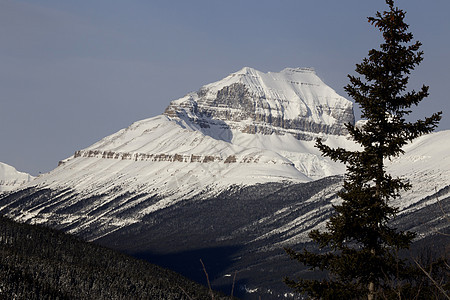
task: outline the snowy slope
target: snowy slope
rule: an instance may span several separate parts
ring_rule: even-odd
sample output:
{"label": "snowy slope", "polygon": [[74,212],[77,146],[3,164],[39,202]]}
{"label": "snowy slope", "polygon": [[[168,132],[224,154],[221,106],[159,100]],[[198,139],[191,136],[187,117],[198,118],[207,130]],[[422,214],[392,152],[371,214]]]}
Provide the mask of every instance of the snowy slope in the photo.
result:
{"label": "snowy slope", "polygon": [[4,163],[0,162],[0,192],[11,191],[21,186],[22,185],[31,181],[35,178],[27,173],[19,172],[13,167]]}
{"label": "snowy slope", "polygon": [[[398,221],[399,227],[419,233],[419,239],[440,232],[448,232],[450,225],[445,217],[445,212],[449,210],[450,188],[450,144],[446,141],[450,141],[450,130],[425,135],[404,147],[405,154],[391,161],[386,161],[386,171],[395,177],[399,177],[409,181],[413,187],[409,190],[402,192],[399,198],[392,200],[392,205],[399,208]],[[343,182],[339,182],[326,186],[318,193],[306,200],[294,205],[282,206],[275,212],[266,218],[259,220],[257,224],[251,224],[239,230],[246,231],[252,231],[252,226],[272,228],[254,239],[254,241],[269,241],[278,240],[269,248],[274,248],[299,244],[308,240],[308,232],[313,229],[324,229],[327,219],[324,215],[332,211],[332,204],[337,204],[340,200],[334,197],[337,190],[341,188]],[[313,209],[304,210],[304,206],[313,205]],[[270,226],[270,224],[278,224],[279,226]],[[324,199],[331,199],[331,201],[324,201]]]}
{"label": "snowy slope", "polygon": [[407,179],[412,185],[412,189],[403,193],[401,197],[393,202],[404,212],[415,210],[440,200],[434,197],[416,206],[412,205],[422,199],[437,192],[450,185],[450,130],[446,130],[429,134],[418,138],[404,147],[405,154],[387,163],[387,171],[395,176]]}

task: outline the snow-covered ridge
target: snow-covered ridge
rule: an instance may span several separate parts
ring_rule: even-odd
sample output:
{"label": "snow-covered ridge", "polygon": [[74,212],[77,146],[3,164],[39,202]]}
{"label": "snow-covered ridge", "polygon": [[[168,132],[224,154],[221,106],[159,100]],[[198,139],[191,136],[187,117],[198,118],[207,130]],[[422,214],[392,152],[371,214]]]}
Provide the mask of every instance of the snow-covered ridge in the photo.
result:
{"label": "snow-covered ridge", "polygon": [[18,171],[13,167],[4,163],[0,162],[0,192],[11,191],[21,186],[22,185],[31,181],[35,178],[29,174],[22,172]]}

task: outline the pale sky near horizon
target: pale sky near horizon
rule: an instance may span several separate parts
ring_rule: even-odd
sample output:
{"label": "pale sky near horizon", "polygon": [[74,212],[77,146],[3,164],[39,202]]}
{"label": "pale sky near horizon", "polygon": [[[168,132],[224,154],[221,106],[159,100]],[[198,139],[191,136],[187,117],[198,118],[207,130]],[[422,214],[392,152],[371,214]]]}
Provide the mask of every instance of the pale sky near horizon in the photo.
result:
{"label": "pale sky near horizon", "polygon": [[[377,48],[381,41],[379,32],[367,22],[367,17],[387,8],[384,0],[319,0],[313,1],[291,0],[193,0],[189,1],[99,0],[0,0],[0,161],[12,165],[17,169],[35,175],[53,170],[59,161],[136,121],[161,114],[169,102],[246,66],[263,71],[279,71],[287,67],[313,67],[325,83],[347,98],[343,88],[348,82],[347,74],[354,74],[355,64],[361,62],[371,48]],[[430,85],[430,96],[415,110],[414,117],[425,117],[436,111],[443,111],[443,118],[438,130],[450,130],[448,85],[450,69],[450,0],[397,0],[396,4],[407,12],[406,19],[415,38],[423,43],[424,61],[411,75],[411,89],[418,90],[422,84]]]}

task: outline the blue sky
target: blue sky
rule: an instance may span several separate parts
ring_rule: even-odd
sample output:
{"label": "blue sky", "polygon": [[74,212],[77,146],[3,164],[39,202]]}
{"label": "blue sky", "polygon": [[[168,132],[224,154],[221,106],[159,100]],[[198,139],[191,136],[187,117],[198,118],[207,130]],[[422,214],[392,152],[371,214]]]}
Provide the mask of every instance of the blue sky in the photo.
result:
{"label": "blue sky", "polygon": [[[321,78],[341,95],[347,96],[342,88],[348,83],[347,74],[354,74],[355,64],[361,62],[371,48],[377,48],[381,41],[379,32],[368,23],[366,17],[386,8],[383,0],[319,0],[313,1],[291,0],[197,0],[185,1],[127,0],[80,0],[74,1],[52,0],[0,0],[0,161],[34,175],[50,171],[59,161],[138,120],[161,114],[169,102],[246,66],[263,71],[279,71],[287,67],[313,67]],[[411,75],[411,88],[419,89],[422,84],[430,85],[430,96],[415,110],[414,117],[423,117],[441,109],[444,114],[439,130],[450,130],[448,85],[450,68],[450,17],[450,0],[399,0],[395,3],[407,12],[406,20],[416,39],[422,41],[426,59]]]}

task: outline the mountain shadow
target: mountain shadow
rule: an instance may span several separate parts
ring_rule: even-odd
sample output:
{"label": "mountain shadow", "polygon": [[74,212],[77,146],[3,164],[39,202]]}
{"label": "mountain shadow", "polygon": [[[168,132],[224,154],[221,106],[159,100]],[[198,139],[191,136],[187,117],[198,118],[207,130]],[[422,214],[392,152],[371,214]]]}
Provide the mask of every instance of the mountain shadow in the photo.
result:
{"label": "mountain shadow", "polygon": [[[233,286],[233,278],[235,274],[226,274],[226,271],[232,269],[236,255],[242,250],[242,246],[220,246],[218,247],[203,248],[170,253],[159,253],[147,252],[133,253],[132,256],[139,258],[168,269],[172,270],[201,284],[207,286],[209,280],[212,286],[215,290],[219,290],[229,295]],[[245,286],[246,282],[246,278],[237,278],[234,284],[237,287]],[[237,296],[243,295],[243,291],[236,288],[233,294]],[[206,276],[207,272],[208,278]]]}

